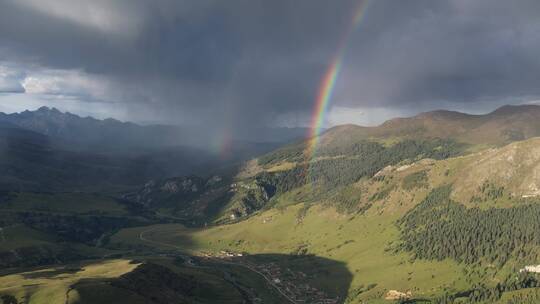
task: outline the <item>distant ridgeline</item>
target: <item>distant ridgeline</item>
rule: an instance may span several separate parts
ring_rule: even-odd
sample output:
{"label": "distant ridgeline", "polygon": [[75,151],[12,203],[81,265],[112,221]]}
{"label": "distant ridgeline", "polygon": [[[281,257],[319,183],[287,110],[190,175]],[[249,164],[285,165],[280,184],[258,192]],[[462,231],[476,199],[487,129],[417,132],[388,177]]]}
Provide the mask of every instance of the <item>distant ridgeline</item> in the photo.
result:
{"label": "distant ridgeline", "polygon": [[227,153],[215,151],[215,147],[210,147],[209,141],[211,130],[200,126],[142,125],[110,119],[103,120],[62,112],[54,108],[42,107],[35,111],[7,114],[0,112],[0,190],[49,191],[107,191],[129,186],[139,186],[151,179],[164,178],[192,174],[207,175],[216,174],[217,168],[233,167],[239,162],[272,150],[298,136],[304,129],[274,128],[263,128],[251,130],[250,134],[237,134],[227,144]]}

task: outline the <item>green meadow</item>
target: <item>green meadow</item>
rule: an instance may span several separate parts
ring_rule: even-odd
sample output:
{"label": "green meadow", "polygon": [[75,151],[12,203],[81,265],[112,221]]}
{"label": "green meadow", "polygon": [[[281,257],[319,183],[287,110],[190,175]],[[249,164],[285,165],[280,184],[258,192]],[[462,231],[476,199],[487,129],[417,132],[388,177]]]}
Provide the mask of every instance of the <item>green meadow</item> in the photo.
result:
{"label": "green meadow", "polygon": [[[298,216],[301,206],[296,205],[280,210],[269,210],[240,223],[202,229],[187,229],[180,225],[162,225],[124,229],[112,237],[111,244],[117,243],[154,246],[172,249],[176,248],[196,255],[206,251],[213,252],[228,250],[235,252],[245,252],[251,255],[268,254],[310,254],[344,264],[353,280],[344,282],[338,277],[332,275],[332,269],[327,269],[325,274],[312,278],[310,283],[324,290],[338,289],[345,287],[352,303],[360,303],[366,301],[377,303],[388,290],[411,291],[415,297],[423,298],[441,295],[445,292],[454,292],[468,288],[468,284],[464,279],[462,267],[455,262],[448,260],[438,262],[426,261],[410,261],[410,255],[403,253],[395,254],[390,251],[391,243],[398,241],[398,231],[394,224],[395,217],[382,216],[372,212],[362,216],[344,216],[332,210],[312,207],[301,220]],[[295,265],[300,268],[309,269],[312,265]],[[365,286],[375,286],[368,291],[362,292]],[[141,234],[152,242],[145,241],[138,238]]]}

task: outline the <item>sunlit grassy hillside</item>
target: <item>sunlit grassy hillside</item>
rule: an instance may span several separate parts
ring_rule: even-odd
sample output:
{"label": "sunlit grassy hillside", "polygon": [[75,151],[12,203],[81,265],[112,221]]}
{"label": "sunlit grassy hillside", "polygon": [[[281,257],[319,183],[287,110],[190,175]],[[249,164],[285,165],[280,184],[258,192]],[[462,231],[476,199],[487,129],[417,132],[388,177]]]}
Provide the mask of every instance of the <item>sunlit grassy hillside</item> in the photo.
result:
{"label": "sunlit grassy hillside", "polygon": [[[310,254],[344,263],[352,278],[351,282],[340,282],[328,268],[328,274],[312,277],[312,284],[324,289],[347,288],[348,303],[380,303],[391,290],[411,292],[414,299],[438,299],[443,302],[445,295],[454,296],[461,295],[463,301],[472,301],[474,289],[482,297],[496,286],[507,284],[508,277],[517,275],[521,267],[536,263],[539,251],[532,238],[525,240],[523,244],[503,247],[507,255],[503,258],[490,241],[471,241],[470,245],[482,251],[469,255],[457,247],[465,236],[472,240],[477,236],[494,237],[502,242],[504,237],[497,232],[511,235],[511,239],[518,240],[519,236],[512,233],[527,234],[518,221],[509,219],[527,207],[527,215],[536,216],[539,203],[531,189],[540,181],[536,168],[540,160],[540,139],[533,139],[499,148],[437,161],[425,159],[412,163],[386,167],[371,178],[367,177],[347,186],[334,188],[331,196],[318,187],[303,186],[280,194],[274,199],[272,208],[262,210],[238,223],[197,229],[187,229],[178,225],[167,225],[125,229],[112,238],[112,243],[152,245],[140,239],[140,234],[144,233],[155,242],[154,246],[170,246],[196,254],[207,251],[216,252],[227,250],[252,254],[273,253],[292,255]],[[432,210],[443,210],[442,224],[435,228],[451,231],[448,235],[430,234],[431,239],[423,240],[423,220],[414,218],[415,214],[434,214]],[[425,242],[427,251],[421,255],[415,245],[405,243],[404,227],[418,230],[418,234],[410,235],[412,241]],[[489,220],[499,218],[508,225],[492,231]],[[418,228],[405,227],[406,219],[413,219]],[[481,218],[486,227],[468,223]],[[507,291],[504,299],[520,293]],[[448,188],[448,196],[436,194]],[[439,252],[429,252],[434,247],[441,247]],[[489,302],[502,300],[498,298],[490,298]],[[432,225],[426,217],[426,224]]]}

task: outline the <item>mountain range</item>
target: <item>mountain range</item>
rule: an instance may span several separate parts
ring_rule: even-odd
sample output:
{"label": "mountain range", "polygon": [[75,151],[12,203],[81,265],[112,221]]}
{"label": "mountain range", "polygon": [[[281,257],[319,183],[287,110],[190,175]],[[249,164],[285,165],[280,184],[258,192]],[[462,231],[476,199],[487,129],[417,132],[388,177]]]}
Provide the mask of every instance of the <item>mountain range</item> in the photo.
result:
{"label": "mountain range", "polygon": [[[101,151],[123,151],[133,149],[155,149],[177,147],[181,146],[199,148],[208,148],[213,138],[209,135],[212,131],[201,126],[141,125],[129,122],[123,122],[110,118],[102,120],[89,117],[82,117],[68,112],[64,113],[55,108],[42,107],[36,110],[10,114],[0,113],[0,122],[5,123],[42,134],[54,139],[60,140],[71,149],[81,149]],[[240,134],[230,139],[239,145],[246,144],[277,145],[305,135],[306,130],[302,128],[260,128],[250,133]]]}
{"label": "mountain range", "polygon": [[[426,112],[413,117],[393,119],[375,127],[347,125],[330,128],[317,137],[297,140],[269,151],[261,151],[220,171],[217,165],[201,174],[189,169],[175,175],[173,171],[159,171],[154,158],[141,159],[121,153],[90,148],[66,150],[66,144],[78,129],[51,117],[64,117],[65,121],[83,119],[41,108],[41,113],[15,115],[1,121],[0,202],[0,265],[7,275],[0,275],[0,294],[20,300],[29,295],[36,304],[51,286],[56,286],[54,294],[73,303],[166,303],[170,302],[217,303],[479,303],[538,303],[540,299],[540,277],[533,271],[540,261],[540,105],[505,106],[483,116],[447,111]],[[90,129],[128,130],[145,126],[89,119]],[[50,274],[43,271],[42,265],[49,265]],[[319,143],[315,150],[309,148],[314,141]],[[166,157],[161,165],[172,165]],[[99,142],[99,135],[87,142]],[[23,118],[36,114],[36,120]],[[57,285],[60,276],[65,284]]]}
{"label": "mountain range", "polygon": [[[270,150],[304,132],[304,129],[268,129],[261,132],[269,136],[264,138],[250,138],[245,135],[237,139],[231,139],[230,148],[225,154],[218,154],[209,147],[210,136],[204,134],[205,130],[192,127],[183,127],[164,125],[150,125],[146,126],[110,119],[101,120],[90,117],[82,117],[68,112],[64,113],[55,108],[42,107],[37,110],[10,114],[0,113],[0,137],[3,175],[0,184],[2,189],[9,188],[41,190],[78,187],[102,189],[107,185],[134,185],[143,183],[152,178],[173,176],[192,173],[211,174],[220,168],[224,170],[247,158]],[[253,139],[259,139],[259,142],[249,141]]]}

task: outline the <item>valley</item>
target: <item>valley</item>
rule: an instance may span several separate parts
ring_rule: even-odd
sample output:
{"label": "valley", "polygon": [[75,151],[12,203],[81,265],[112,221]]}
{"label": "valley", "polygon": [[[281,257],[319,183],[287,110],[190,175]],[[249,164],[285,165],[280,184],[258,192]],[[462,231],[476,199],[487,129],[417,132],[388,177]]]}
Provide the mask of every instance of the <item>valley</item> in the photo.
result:
{"label": "valley", "polygon": [[[533,136],[522,140],[496,143],[489,141],[474,144],[456,134],[433,138],[404,133],[404,127],[397,133],[356,137],[339,128],[329,130],[318,139],[321,144],[313,158],[307,158],[304,152],[305,143],[295,142],[224,171],[204,177],[196,175],[157,178],[119,187],[111,181],[91,190],[74,185],[72,190],[46,191],[30,188],[8,188],[0,194],[0,294],[4,303],[71,303],[299,303],[533,303],[539,298],[540,281],[536,273],[519,271],[540,263],[538,231],[540,175],[540,140]],[[424,114],[409,120],[422,121],[433,115]],[[59,183],[70,176],[58,175]],[[508,115],[519,115],[513,109]]]}
{"label": "valley", "polygon": [[201,1],[141,0],[0,0],[0,304],[540,304],[540,63],[540,1],[468,0],[427,1],[357,0],[205,0]]}

